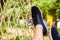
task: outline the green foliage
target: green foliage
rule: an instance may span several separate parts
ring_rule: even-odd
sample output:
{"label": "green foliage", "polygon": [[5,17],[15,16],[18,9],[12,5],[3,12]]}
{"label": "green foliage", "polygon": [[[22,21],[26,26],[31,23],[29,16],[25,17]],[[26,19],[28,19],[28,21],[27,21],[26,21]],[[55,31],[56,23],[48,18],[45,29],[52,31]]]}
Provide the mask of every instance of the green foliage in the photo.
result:
{"label": "green foliage", "polygon": [[8,22],[6,22],[6,27],[8,27]]}
{"label": "green foliage", "polygon": [[58,28],[58,32],[60,33],[60,28]]}
{"label": "green foliage", "polygon": [[24,37],[23,40],[30,40],[30,38],[25,35],[22,37]]}
{"label": "green foliage", "polygon": [[57,10],[56,11],[58,18],[60,18],[60,0],[57,0],[55,4],[55,6]]}
{"label": "green foliage", "polygon": [[6,33],[6,29],[2,28],[2,33]]}
{"label": "green foliage", "polygon": [[12,35],[12,33],[10,32],[6,33],[9,35]]}
{"label": "green foliage", "polygon": [[16,27],[21,28],[21,25],[19,24],[16,25],[18,26]]}
{"label": "green foliage", "polygon": [[15,25],[15,24],[13,20],[11,23],[12,29]]}
{"label": "green foliage", "polygon": [[4,22],[2,22],[2,29],[5,25]]}
{"label": "green foliage", "polygon": [[1,36],[1,31],[0,34]]}
{"label": "green foliage", "polygon": [[20,28],[25,28],[26,25],[22,24],[17,24],[17,27]]}
{"label": "green foliage", "polygon": [[26,35],[22,36],[18,37],[20,36],[16,36],[16,40],[30,40],[29,37],[28,37]]}
{"label": "green foliage", "polygon": [[16,40],[20,40],[19,36],[16,36]]}
{"label": "green foliage", "polygon": [[[30,12],[29,12],[31,8],[31,6],[37,6],[41,9],[43,14],[48,13],[51,15],[53,14],[53,16],[58,16],[60,19],[60,13],[59,15],[60,11],[56,11],[59,10],[60,6],[59,3],[60,5],[60,1],[58,0],[30,0],[28,3],[28,0],[7,0],[6,5],[6,9],[4,11],[5,15],[10,15],[11,13],[15,14],[13,15],[16,16],[16,14],[22,15],[19,17],[24,17],[25,19],[28,12],[30,16]],[[58,15],[56,15],[57,12]]]}
{"label": "green foliage", "polygon": [[23,24],[17,24],[18,29],[19,28],[23,28],[27,30],[28,29],[30,29],[28,28],[30,27]]}
{"label": "green foliage", "polygon": [[10,40],[14,40],[12,37]]}

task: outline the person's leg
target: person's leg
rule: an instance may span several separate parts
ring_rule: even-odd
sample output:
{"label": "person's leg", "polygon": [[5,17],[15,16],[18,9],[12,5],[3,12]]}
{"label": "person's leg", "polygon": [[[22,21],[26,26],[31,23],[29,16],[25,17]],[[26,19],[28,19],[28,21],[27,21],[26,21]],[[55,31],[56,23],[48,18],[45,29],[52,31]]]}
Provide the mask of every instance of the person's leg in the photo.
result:
{"label": "person's leg", "polygon": [[38,7],[34,6],[33,6],[31,10],[32,14],[32,18],[34,26],[36,29],[33,37],[32,40],[43,40],[43,34],[46,35],[47,31],[47,30],[43,22],[43,21],[42,17],[41,12]]}
{"label": "person's leg", "polygon": [[36,26],[33,38],[31,39],[34,40],[43,40],[43,30],[42,25],[39,24],[37,25]]}
{"label": "person's leg", "polygon": [[41,24],[43,29],[43,35],[46,35],[47,34],[47,30],[45,25],[44,24],[42,17],[42,14],[38,7],[34,6],[31,8],[32,16],[32,18],[34,26],[36,27],[37,24]]}
{"label": "person's leg", "polygon": [[53,40],[60,40],[60,36],[56,28],[54,27],[51,28],[51,33]]}

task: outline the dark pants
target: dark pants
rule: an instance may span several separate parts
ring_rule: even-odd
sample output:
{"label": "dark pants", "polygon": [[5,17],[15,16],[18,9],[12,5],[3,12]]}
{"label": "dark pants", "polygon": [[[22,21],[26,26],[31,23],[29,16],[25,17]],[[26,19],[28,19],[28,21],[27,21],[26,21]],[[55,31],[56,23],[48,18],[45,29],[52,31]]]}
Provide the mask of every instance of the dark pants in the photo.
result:
{"label": "dark pants", "polygon": [[54,27],[51,28],[51,33],[53,40],[60,40],[60,36],[56,28]]}

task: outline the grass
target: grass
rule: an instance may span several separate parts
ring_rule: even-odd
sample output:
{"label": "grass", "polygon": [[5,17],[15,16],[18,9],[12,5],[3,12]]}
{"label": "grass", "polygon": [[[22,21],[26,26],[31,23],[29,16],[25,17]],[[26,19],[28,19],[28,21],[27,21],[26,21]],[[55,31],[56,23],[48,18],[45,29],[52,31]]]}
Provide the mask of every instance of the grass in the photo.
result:
{"label": "grass", "polygon": [[57,28],[57,29],[60,34],[60,28]]}
{"label": "grass", "polygon": [[[8,40],[14,40],[12,32],[7,31],[9,32],[7,33],[6,27],[2,27],[2,33],[4,34],[0,34],[6,38],[3,40],[5,40],[8,38],[4,35],[7,35],[11,38]],[[18,35],[14,37],[16,37],[15,40],[30,40],[30,36],[29,38],[26,34],[24,34],[21,36]],[[24,33],[26,29],[27,30],[30,28],[24,25],[23,26],[22,28],[24,29]],[[17,29],[20,29],[22,27],[17,27]],[[15,28],[10,28],[12,29],[16,28],[14,27]],[[17,26],[22,26],[20,25],[19,25]],[[9,30],[9,29],[8,28],[8,30]],[[12,36],[9,36],[10,35]]]}
{"label": "grass", "polygon": [[19,36],[16,36],[16,40],[20,40]]}

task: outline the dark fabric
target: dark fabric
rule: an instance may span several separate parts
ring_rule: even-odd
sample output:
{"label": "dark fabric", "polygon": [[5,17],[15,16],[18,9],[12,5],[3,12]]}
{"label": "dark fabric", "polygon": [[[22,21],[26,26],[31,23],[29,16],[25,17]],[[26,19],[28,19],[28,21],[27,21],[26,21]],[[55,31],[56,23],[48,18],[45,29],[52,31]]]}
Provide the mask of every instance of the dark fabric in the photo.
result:
{"label": "dark fabric", "polygon": [[43,21],[42,17],[41,12],[38,7],[34,6],[31,8],[32,15],[32,19],[35,27],[37,24],[41,24],[43,28],[43,34],[45,35],[47,32],[47,30],[43,22]]}
{"label": "dark fabric", "polygon": [[60,40],[60,36],[56,28],[54,27],[51,28],[51,33],[53,40]]}

